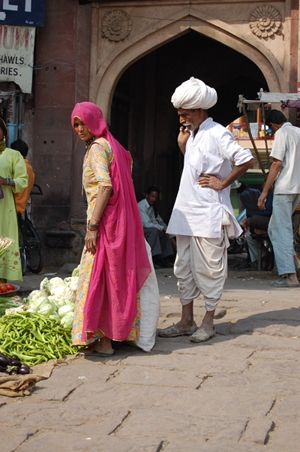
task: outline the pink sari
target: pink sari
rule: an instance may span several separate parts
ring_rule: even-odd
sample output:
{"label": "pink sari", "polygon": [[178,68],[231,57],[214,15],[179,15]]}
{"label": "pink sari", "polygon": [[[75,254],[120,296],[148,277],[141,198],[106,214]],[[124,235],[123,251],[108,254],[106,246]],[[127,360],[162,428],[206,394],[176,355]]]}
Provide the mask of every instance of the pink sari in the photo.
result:
{"label": "pink sari", "polygon": [[137,313],[137,295],[151,271],[145,243],[143,230],[134,190],[131,174],[131,156],[112,135],[108,130],[101,111],[95,104],[88,102],[83,102],[76,105],[72,113],[71,121],[73,126],[73,117],[79,117],[96,137],[104,137],[111,145],[114,157],[110,170],[113,193],[104,211],[99,224],[99,234],[90,283],[84,309],[84,317],[82,333],[82,341],[86,341],[87,337],[91,337],[96,331],[102,331],[108,338],[116,340],[125,340],[128,336]]}

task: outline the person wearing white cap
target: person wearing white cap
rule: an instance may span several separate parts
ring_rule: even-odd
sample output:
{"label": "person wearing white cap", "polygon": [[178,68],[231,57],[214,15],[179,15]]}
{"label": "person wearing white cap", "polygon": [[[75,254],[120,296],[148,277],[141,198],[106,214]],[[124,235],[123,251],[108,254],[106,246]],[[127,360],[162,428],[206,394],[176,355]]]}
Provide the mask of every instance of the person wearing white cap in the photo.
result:
{"label": "person wearing white cap", "polygon": [[[217,94],[214,88],[209,87],[201,80],[192,77],[176,89],[170,101],[177,110],[181,126],[178,137],[178,144],[184,156],[184,166],[179,189],[167,230],[168,234],[176,235],[177,253],[174,269],[174,273],[178,280],[178,286],[182,308],[182,315],[179,322],[163,329],[157,330],[160,337],[173,337],[183,335],[191,336],[191,341],[202,342],[215,335],[214,321],[216,308],[220,300],[227,275],[227,248],[229,244],[229,238],[238,237],[242,231],[235,218],[230,199],[230,185],[245,173],[253,164],[254,160],[249,149],[245,149],[238,145],[230,131],[209,117],[207,110],[217,104]],[[194,321],[192,301],[202,293],[204,297],[206,312],[199,329]]]}

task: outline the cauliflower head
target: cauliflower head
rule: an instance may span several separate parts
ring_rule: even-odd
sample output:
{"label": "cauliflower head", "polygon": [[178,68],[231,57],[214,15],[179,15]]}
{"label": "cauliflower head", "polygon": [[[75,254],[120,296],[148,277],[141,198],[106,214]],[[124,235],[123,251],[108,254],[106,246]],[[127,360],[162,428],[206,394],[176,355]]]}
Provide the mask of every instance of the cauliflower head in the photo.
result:
{"label": "cauliflower head", "polygon": [[65,285],[61,286],[59,286],[55,287],[52,291],[52,294],[57,302],[64,300],[65,302],[70,301],[73,303],[75,303],[76,295],[76,293],[69,287]]}

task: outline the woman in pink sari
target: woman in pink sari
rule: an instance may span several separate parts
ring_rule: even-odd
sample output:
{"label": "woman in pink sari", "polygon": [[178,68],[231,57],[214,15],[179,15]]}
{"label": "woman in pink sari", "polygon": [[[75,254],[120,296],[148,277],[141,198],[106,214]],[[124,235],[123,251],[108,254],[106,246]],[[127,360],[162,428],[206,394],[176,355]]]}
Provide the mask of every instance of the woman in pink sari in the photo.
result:
{"label": "woman in pink sari", "polygon": [[130,155],[112,135],[108,130],[102,112],[98,106],[89,102],[77,103],[71,115],[71,124],[78,137],[85,142],[86,152],[83,163],[83,186],[88,202],[85,244],[80,264],[79,279],[72,335],[73,345],[82,345],[84,354],[88,355],[111,356],[114,352],[111,341],[136,340],[139,335],[140,312],[139,293],[151,270],[144,239],[144,235],[136,200],[131,173],[132,160]]}

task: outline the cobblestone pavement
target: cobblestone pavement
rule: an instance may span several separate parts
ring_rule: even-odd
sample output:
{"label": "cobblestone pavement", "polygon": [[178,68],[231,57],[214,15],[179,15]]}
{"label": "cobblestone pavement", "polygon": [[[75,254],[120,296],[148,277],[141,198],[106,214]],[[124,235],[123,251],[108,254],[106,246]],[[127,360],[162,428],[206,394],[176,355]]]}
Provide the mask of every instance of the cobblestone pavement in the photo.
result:
{"label": "cobblestone pavement", "polygon": [[[0,418],[1,452],[67,452],[71,451],[148,452],[255,452],[266,451],[279,452],[299,450],[300,364],[300,307],[299,288],[277,289],[269,286],[274,277],[270,272],[230,271],[219,307],[227,310],[227,316],[217,322],[217,335],[205,344],[194,344],[186,336],[172,339],[158,338],[152,353],[145,353],[128,345],[119,344],[113,358],[79,358],[55,367],[49,379],[39,382],[31,396],[20,398],[0,397]],[[173,269],[157,270],[162,305],[159,327],[163,327],[179,320],[181,311]],[[22,286],[24,291],[36,288],[44,275],[27,275]],[[202,298],[195,301],[195,315],[198,325],[204,313]]]}

